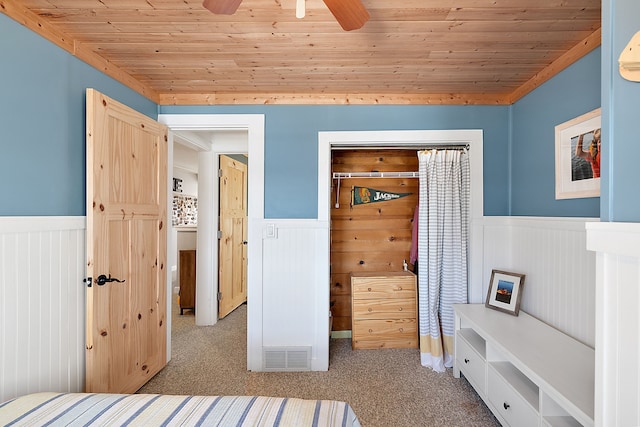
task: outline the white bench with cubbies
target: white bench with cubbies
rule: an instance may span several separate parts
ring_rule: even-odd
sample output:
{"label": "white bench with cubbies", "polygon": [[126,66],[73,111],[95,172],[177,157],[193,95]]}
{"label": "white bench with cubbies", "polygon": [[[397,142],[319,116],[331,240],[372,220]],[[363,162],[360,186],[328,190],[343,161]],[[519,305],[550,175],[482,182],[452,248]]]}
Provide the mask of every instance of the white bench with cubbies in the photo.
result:
{"label": "white bench with cubbies", "polygon": [[577,426],[590,427],[594,425],[594,398],[595,354],[593,349],[522,311],[516,316],[486,308],[484,304],[455,304],[454,309],[456,318],[454,377],[459,378],[461,372],[504,426],[525,427],[562,427]]}

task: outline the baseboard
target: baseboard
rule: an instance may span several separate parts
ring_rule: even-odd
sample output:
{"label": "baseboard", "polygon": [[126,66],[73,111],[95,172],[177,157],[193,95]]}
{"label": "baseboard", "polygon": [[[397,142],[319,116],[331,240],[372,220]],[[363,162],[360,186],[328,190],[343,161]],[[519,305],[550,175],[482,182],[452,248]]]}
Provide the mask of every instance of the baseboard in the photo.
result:
{"label": "baseboard", "polygon": [[347,330],[345,331],[332,331],[331,334],[331,338],[334,339],[342,339],[346,338],[351,339],[352,335],[352,334],[351,330]]}

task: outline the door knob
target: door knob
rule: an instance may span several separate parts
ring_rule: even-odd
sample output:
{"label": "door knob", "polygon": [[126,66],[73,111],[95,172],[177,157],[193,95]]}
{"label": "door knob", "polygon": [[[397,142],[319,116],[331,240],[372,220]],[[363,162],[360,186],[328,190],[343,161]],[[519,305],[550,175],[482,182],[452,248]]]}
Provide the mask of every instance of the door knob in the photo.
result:
{"label": "door knob", "polygon": [[122,283],[126,281],[124,280],[120,280],[116,278],[112,278],[110,274],[109,274],[108,278],[105,274],[98,276],[97,280],[96,281],[97,285],[102,286],[106,283],[109,282],[117,282]]}

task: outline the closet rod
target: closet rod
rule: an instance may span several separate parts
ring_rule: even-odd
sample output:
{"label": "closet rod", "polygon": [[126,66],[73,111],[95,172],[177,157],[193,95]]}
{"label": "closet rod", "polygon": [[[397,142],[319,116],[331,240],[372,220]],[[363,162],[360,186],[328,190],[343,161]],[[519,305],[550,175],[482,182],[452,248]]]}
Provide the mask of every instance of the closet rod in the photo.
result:
{"label": "closet rod", "polygon": [[471,145],[467,144],[454,144],[452,145],[435,145],[418,148],[418,151],[426,151],[435,149],[438,150],[442,149],[443,150],[469,150]]}
{"label": "closet rod", "polygon": [[[409,172],[332,172],[333,179],[352,178],[419,178],[419,172],[415,171],[411,171]],[[435,149],[462,150],[467,150],[470,148],[469,144],[460,144],[456,145],[435,145],[428,147],[413,147],[420,151]],[[346,148],[345,146],[340,148]]]}
{"label": "closet rod", "polygon": [[436,144],[420,146],[421,145],[399,145],[396,143],[389,143],[387,144],[381,144],[374,146],[351,145],[347,144],[338,146],[331,146],[332,151],[346,150],[410,150],[421,151],[435,149],[447,149],[454,150],[456,149],[461,150],[465,149],[469,150],[471,145],[462,143],[460,144],[444,144],[440,145]]}
{"label": "closet rod", "polygon": [[348,178],[419,178],[419,172],[333,172],[333,179]]}

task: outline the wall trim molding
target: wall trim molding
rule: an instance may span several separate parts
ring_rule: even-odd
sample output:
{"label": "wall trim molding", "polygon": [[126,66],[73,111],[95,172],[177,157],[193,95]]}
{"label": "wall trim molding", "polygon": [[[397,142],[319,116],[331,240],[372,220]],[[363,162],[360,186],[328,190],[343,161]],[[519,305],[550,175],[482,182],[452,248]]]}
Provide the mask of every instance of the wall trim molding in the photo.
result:
{"label": "wall trim molding", "polygon": [[640,258],[640,245],[637,244],[640,242],[640,223],[599,222],[601,223],[591,223],[587,224],[587,249],[598,252],[604,252],[611,255],[626,256],[630,256]]}
{"label": "wall trim molding", "polygon": [[584,231],[584,223],[596,223],[600,221],[599,218],[591,217],[541,217],[507,216],[486,216],[484,219],[484,226],[502,226],[506,225],[519,226],[524,226],[537,228],[570,230],[579,231]]}
{"label": "wall trim molding", "polygon": [[505,103],[509,104],[513,104],[531,92],[592,51],[601,45],[602,33],[601,28],[599,28],[578,43],[572,48],[542,70],[536,74],[530,79],[511,93]]}
{"label": "wall trim molding", "polygon": [[50,216],[18,217],[0,217],[0,233],[16,233],[33,232],[52,231],[69,230],[86,229],[86,216],[60,216],[62,217]]}

